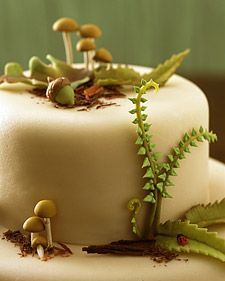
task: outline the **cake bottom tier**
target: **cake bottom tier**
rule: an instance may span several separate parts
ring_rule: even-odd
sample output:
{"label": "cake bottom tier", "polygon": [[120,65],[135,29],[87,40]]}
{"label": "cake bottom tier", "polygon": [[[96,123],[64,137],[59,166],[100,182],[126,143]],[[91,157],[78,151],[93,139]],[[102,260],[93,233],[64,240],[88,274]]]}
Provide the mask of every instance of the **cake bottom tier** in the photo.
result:
{"label": "cake bottom tier", "polygon": [[[81,251],[82,246],[69,245],[74,254],[67,258],[57,257],[47,262],[41,262],[35,257],[21,258],[16,254],[18,250],[12,244],[0,239],[0,281],[30,281],[31,279],[34,281],[110,281],[161,281],[166,280],[181,281],[209,281],[213,280],[220,281],[224,280],[225,272],[225,264],[212,258],[199,255],[180,255],[180,260],[174,260],[166,264],[158,264],[154,262],[148,257],[131,257],[104,255],[88,255]],[[211,159],[210,162],[210,201],[220,200],[225,197],[225,165]],[[225,226],[218,226],[212,230],[218,231],[221,235],[225,236]],[[1,226],[0,233],[6,230]]]}

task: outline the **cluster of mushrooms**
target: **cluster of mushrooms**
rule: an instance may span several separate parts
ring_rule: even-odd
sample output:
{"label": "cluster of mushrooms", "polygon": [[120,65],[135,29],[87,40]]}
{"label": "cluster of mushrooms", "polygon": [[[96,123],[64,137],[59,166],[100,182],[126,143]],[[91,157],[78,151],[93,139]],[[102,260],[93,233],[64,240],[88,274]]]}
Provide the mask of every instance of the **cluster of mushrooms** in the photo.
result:
{"label": "cluster of mushrooms", "polygon": [[53,30],[55,31],[62,32],[66,55],[66,60],[67,64],[72,65],[73,63],[73,55],[71,39],[70,33],[75,32],[80,38],[77,44],[76,48],[78,52],[84,52],[84,61],[86,70],[90,70],[90,71],[94,69],[94,62],[108,63],[112,63],[112,56],[110,52],[105,48],[101,48],[96,51],[96,47],[95,40],[102,35],[102,31],[97,25],[93,24],[86,24],[79,26],[77,22],[73,19],[64,17],[57,20],[53,25]]}
{"label": "cluster of mushrooms", "polygon": [[[23,225],[23,229],[31,234],[31,246],[37,253],[41,261],[45,260],[45,250],[53,248],[53,243],[52,239],[51,226],[50,219],[56,215],[56,207],[55,203],[51,200],[40,200],[36,205],[34,209],[34,212],[35,216],[32,216],[27,219],[26,220]],[[43,235],[43,234],[45,230],[46,235],[47,236]]]}

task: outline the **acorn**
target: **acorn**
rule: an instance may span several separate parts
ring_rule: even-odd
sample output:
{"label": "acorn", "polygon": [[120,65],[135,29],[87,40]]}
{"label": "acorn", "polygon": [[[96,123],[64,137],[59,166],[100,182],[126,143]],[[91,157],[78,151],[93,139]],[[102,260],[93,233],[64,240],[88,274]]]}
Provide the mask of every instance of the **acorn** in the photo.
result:
{"label": "acorn", "polygon": [[62,105],[74,105],[75,101],[75,94],[73,88],[72,88],[69,80],[65,77],[60,77],[50,82],[46,91],[46,95],[48,99],[54,102],[56,102]]}

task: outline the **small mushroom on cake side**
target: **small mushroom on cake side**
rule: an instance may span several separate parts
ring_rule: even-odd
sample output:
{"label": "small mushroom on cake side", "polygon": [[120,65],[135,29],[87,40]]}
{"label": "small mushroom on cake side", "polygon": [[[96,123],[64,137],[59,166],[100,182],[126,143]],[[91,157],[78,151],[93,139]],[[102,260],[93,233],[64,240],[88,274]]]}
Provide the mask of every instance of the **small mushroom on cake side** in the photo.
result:
{"label": "small mushroom on cake side", "polygon": [[76,46],[77,50],[77,51],[85,53],[84,54],[84,61],[86,70],[89,70],[89,62],[90,64],[89,56],[89,52],[94,50],[96,49],[96,45],[95,44],[91,39],[92,38],[83,38],[79,40]]}
{"label": "small mushroom on cake side", "polygon": [[31,247],[34,249],[36,249],[38,255],[40,259],[40,260],[44,261],[46,260],[45,257],[45,250],[44,250],[47,246],[48,245],[47,241],[45,237],[40,235],[37,235],[36,237],[31,240]]}
{"label": "small mushroom on cake side", "polygon": [[70,81],[65,77],[60,77],[50,82],[47,88],[46,93],[47,98],[53,102],[56,102],[62,105],[74,105],[75,101],[75,93],[72,87],[71,86]]}
{"label": "small mushroom on cake side", "polygon": [[42,200],[38,202],[35,207],[34,210],[35,215],[41,218],[43,218],[45,226],[47,238],[48,246],[48,248],[52,248],[53,247],[52,234],[51,229],[51,225],[50,218],[54,217],[56,215],[57,211],[55,203],[51,200]]}
{"label": "small mushroom on cake side", "polygon": [[31,242],[34,238],[34,234],[36,233],[39,233],[45,230],[45,226],[43,221],[40,217],[36,216],[31,216],[33,217],[30,217],[24,222],[23,227],[24,230],[31,233]]}
{"label": "small mushroom on cake side", "polygon": [[74,19],[64,17],[59,19],[53,24],[53,27],[52,27],[54,31],[62,32],[62,33],[64,44],[66,55],[66,63],[72,65],[73,61],[73,53],[71,39],[70,33],[72,32],[76,32],[79,30],[79,26],[77,22]]}
{"label": "small mushroom on cake side", "polygon": [[[87,38],[91,39],[94,44],[96,42],[94,41],[102,35],[102,31],[97,25],[93,24],[85,24],[80,26],[79,33],[81,38]],[[95,50],[91,50],[88,54],[88,58],[90,66],[91,66],[91,70],[95,69],[94,68],[94,63],[93,58],[95,54]]]}
{"label": "small mushroom on cake side", "polygon": [[93,58],[93,60],[100,63],[101,64],[107,64],[111,63],[113,59],[111,53],[105,48],[101,48],[97,50]]}

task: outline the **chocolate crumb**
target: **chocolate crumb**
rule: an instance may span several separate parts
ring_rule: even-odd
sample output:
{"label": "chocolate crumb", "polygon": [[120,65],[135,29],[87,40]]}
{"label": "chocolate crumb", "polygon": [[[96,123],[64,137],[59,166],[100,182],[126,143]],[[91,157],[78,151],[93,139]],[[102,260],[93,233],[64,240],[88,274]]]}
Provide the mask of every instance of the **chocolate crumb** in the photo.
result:
{"label": "chocolate crumb", "polygon": [[82,250],[87,252],[88,254],[92,253],[101,254],[111,254],[131,256],[150,256],[150,257],[154,262],[161,263],[166,263],[177,258],[178,254],[174,252],[169,251],[155,245],[155,241],[153,240],[118,240],[120,241],[113,242],[109,244],[95,246],[97,245],[92,245],[87,247],[83,247]]}

